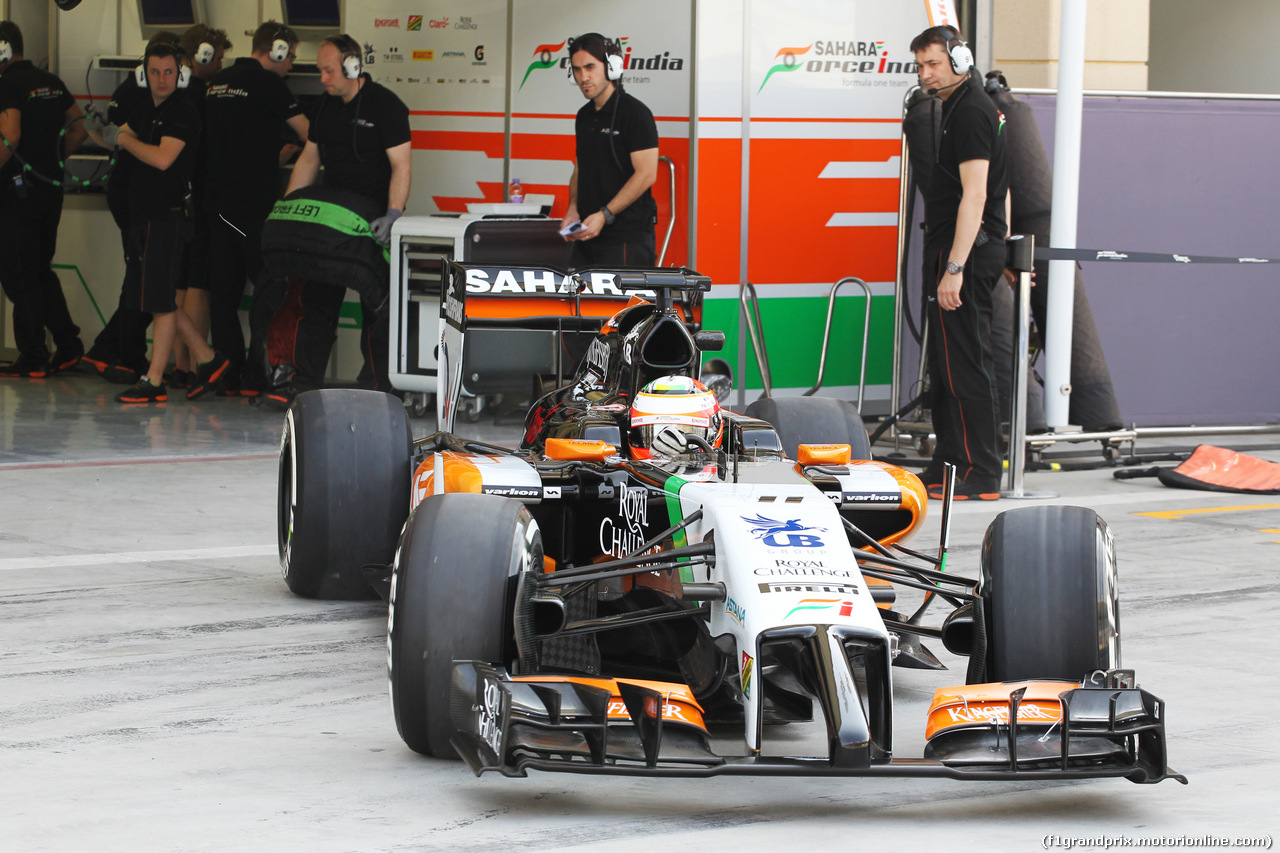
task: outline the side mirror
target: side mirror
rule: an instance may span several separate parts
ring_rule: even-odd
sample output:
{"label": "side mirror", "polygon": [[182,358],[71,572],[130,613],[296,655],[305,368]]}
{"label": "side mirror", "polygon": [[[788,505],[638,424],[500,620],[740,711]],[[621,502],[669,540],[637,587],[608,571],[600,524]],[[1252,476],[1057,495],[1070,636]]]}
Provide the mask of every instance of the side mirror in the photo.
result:
{"label": "side mirror", "polygon": [[694,335],[694,340],[696,348],[701,352],[718,352],[723,350],[725,343],[725,335],[723,331],[701,330]]}

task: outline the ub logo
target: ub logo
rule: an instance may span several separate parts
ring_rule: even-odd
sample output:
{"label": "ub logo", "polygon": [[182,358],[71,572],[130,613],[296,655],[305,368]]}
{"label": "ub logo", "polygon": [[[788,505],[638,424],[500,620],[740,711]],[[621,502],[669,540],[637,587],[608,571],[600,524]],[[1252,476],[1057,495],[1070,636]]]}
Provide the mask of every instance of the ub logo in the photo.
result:
{"label": "ub logo", "polygon": [[757,515],[753,517],[742,516],[741,519],[752,526],[751,532],[760,540],[770,547],[822,548],[824,544],[820,537],[806,531],[825,532],[825,528],[801,524],[799,519],[781,521]]}

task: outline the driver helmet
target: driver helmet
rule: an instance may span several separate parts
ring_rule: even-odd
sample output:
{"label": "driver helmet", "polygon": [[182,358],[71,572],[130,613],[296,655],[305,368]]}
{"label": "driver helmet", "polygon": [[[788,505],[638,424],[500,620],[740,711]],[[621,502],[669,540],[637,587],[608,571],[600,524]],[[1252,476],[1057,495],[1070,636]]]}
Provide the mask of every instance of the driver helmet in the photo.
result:
{"label": "driver helmet", "polygon": [[687,452],[689,437],[697,437],[712,447],[719,447],[723,433],[723,424],[716,398],[701,381],[682,375],[666,375],[645,385],[636,396],[631,406],[629,439],[633,458],[644,459],[660,456],[673,456]]}

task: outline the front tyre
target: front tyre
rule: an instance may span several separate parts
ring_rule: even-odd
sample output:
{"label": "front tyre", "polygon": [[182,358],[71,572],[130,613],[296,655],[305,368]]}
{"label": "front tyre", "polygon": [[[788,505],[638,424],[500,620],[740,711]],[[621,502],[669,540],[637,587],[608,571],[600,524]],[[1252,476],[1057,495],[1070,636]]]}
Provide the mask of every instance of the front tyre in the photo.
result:
{"label": "front tyre", "polygon": [[449,740],[457,731],[450,718],[450,688],[454,660],[478,660],[506,667],[516,656],[514,633],[514,605],[516,582],[523,571],[541,570],[543,550],[538,526],[526,508],[515,500],[482,494],[452,493],[427,498],[409,517],[394,560],[387,624],[388,672],[391,699],[398,731],[406,744],[419,753],[440,758],[458,758]]}
{"label": "front tyre", "polygon": [[983,657],[970,663],[970,681],[1017,681],[1035,679],[1083,680],[1096,671],[1106,671],[1120,667],[1120,640],[1117,573],[1113,540],[1105,522],[1091,509],[1067,506],[1024,507],[999,514],[984,537],[980,586],[988,644]]}

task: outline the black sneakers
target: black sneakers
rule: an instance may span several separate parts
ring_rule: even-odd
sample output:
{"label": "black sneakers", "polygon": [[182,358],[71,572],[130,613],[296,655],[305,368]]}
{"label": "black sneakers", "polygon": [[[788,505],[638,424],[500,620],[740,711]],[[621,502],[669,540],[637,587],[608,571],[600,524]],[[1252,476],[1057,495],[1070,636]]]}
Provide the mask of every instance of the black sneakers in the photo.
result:
{"label": "black sneakers", "polygon": [[84,354],[84,350],[77,340],[76,348],[68,349],[60,349],[55,352],[51,360],[49,368],[49,374],[65,371],[76,367]]}
{"label": "black sneakers", "polygon": [[288,409],[292,402],[299,392],[298,388],[292,383],[283,386],[274,388],[265,393],[265,401],[274,409],[280,411],[284,411]]}
{"label": "black sneakers", "polygon": [[[955,501],[973,500],[986,501],[1000,500],[999,485],[972,484],[967,481],[956,479],[953,495]],[[931,500],[943,500],[945,496],[941,483],[927,486],[928,495]]]}
{"label": "black sneakers", "polygon": [[167,389],[163,383],[156,385],[152,383],[148,376],[144,375],[132,386],[115,397],[116,402],[128,404],[151,403],[167,402]]}
{"label": "black sneakers", "polygon": [[48,375],[50,371],[47,359],[31,357],[25,354],[21,354],[12,364],[0,367],[0,376],[20,378],[42,378]]}
{"label": "black sneakers", "polygon": [[194,379],[188,387],[187,400],[195,400],[212,390],[225,373],[230,364],[229,359],[219,353],[215,352],[213,358],[208,362],[203,363],[198,366]]}

